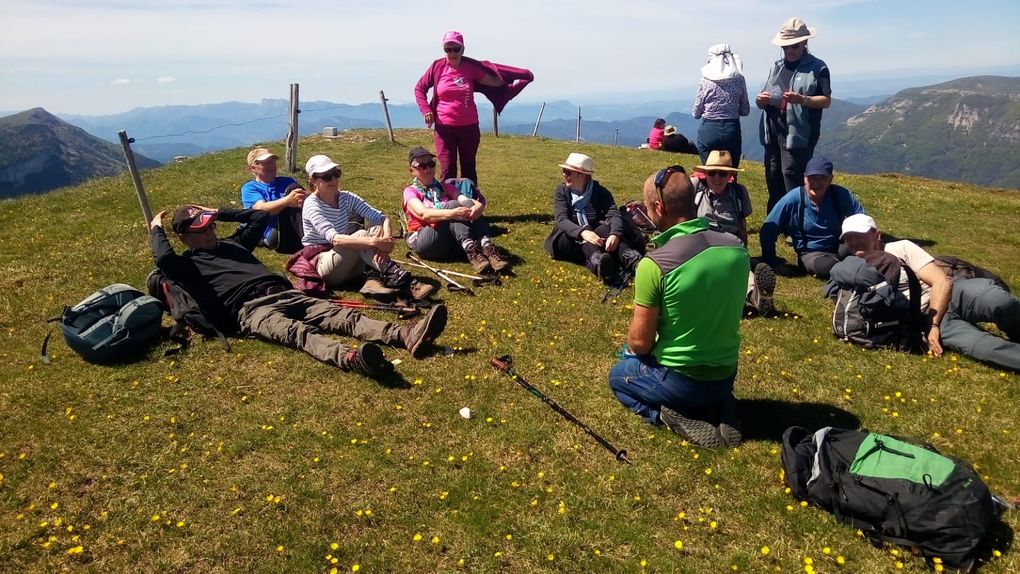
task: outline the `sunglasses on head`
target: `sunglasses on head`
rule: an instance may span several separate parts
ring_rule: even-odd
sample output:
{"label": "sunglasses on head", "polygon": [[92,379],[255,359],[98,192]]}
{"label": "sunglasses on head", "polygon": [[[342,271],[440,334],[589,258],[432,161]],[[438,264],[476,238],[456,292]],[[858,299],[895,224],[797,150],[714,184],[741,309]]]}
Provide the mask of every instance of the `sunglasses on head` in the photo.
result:
{"label": "sunglasses on head", "polygon": [[462,51],[462,47],[460,46],[447,46],[443,48],[446,53],[458,53]]}
{"label": "sunglasses on head", "polygon": [[430,161],[418,162],[411,167],[419,169],[427,169],[436,167],[436,162],[431,160]]}
{"label": "sunglasses on head", "polygon": [[676,173],[686,174],[685,169],[679,165],[673,165],[659,171],[656,175],[654,182],[655,187],[659,192],[661,199],[662,192],[670,177]]}
{"label": "sunglasses on head", "polygon": [[314,178],[315,177],[325,182],[330,182],[335,179],[339,179],[341,175],[341,170],[337,169],[333,169],[322,174],[315,174]]}

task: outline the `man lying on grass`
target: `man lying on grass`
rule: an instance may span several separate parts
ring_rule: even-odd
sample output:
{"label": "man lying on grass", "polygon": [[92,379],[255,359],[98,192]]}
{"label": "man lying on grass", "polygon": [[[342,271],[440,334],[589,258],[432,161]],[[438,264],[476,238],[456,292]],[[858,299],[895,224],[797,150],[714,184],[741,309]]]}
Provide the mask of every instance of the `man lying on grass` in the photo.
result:
{"label": "man lying on grass", "polygon": [[[370,319],[355,310],[340,307],[326,300],[312,298],[293,288],[289,281],[270,271],[251,253],[263,236],[269,213],[261,210],[221,208],[216,210],[190,204],[175,210],[171,226],[187,249],[181,255],[175,252],[164,231],[162,221],[166,211],[160,211],[149,224],[156,266],[168,277],[181,282],[195,298],[208,318],[225,332],[239,332],[302,350],[319,360],[336,366],[343,370],[360,372],[371,377],[383,377],[393,372],[393,365],[385,359],[378,343],[409,349],[415,358],[421,358],[446,326],[447,311],[444,305],[434,306],[420,322],[403,325]],[[216,220],[243,223],[231,237],[221,240],[215,235]],[[351,336],[366,342],[354,348],[325,335],[326,331]]]}
{"label": "man lying on grass", "polygon": [[739,331],[749,270],[749,255],[737,236],[710,229],[708,219],[698,218],[693,185],[681,166],[672,166],[650,176],[644,184],[644,199],[649,218],[661,232],[651,240],[658,247],[638,263],[635,279],[635,302],[623,359],[609,371],[609,384],[615,395],[626,406],[653,424],[663,423],[674,432],[704,447],[735,446],[743,439],[735,417],[735,401],[732,392],[739,356]]}

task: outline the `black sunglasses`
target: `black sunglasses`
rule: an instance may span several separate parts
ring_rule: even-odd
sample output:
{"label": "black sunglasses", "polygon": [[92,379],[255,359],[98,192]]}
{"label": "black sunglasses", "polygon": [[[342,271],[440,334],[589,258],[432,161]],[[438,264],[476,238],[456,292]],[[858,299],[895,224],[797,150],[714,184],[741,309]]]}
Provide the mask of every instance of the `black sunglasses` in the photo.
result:
{"label": "black sunglasses", "polygon": [[715,170],[711,171],[707,171],[705,172],[706,176],[712,177],[727,176],[729,175],[729,173],[725,171],[718,171]]}
{"label": "black sunglasses", "polygon": [[685,169],[679,165],[673,165],[659,171],[656,175],[654,182],[655,187],[659,194],[661,201],[663,198],[663,190],[669,179],[673,174],[677,173],[686,174]]}
{"label": "black sunglasses", "polygon": [[338,169],[334,169],[329,171],[322,174],[316,174],[313,176],[325,182],[330,182],[341,177],[342,171]]}
{"label": "black sunglasses", "polygon": [[458,46],[447,46],[449,47],[444,47],[444,51],[447,53],[458,53],[462,51],[462,47]]}
{"label": "black sunglasses", "polygon": [[419,162],[412,166],[418,169],[424,169],[435,168],[437,164],[435,161],[429,161],[425,162]]}

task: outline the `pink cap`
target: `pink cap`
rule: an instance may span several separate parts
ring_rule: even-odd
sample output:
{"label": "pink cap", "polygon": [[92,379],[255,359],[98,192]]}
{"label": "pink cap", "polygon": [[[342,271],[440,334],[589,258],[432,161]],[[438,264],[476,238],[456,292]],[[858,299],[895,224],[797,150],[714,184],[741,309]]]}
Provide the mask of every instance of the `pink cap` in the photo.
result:
{"label": "pink cap", "polygon": [[460,32],[451,30],[445,33],[443,37],[443,44],[445,45],[451,43],[459,45],[462,47],[464,46],[463,36]]}

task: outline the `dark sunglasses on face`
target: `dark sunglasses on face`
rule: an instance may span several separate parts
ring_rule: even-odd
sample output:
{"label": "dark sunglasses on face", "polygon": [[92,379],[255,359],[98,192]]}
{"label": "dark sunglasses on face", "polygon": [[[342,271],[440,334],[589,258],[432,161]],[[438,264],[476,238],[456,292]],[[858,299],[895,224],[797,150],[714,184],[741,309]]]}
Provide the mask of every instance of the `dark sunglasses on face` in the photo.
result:
{"label": "dark sunglasses on face", "polygon": [[436,167],[436,161],[428,161],[426,162],[420,162],[416,163],[413,167],[417,169],[430,169]]}
{"label": "dark sunglasses on face", "polygon": [[443,48],[446,53],[459,53],[462,51],[462,47],[458,46],[448,46]]}
{"label": "dark sunglasses on face", "polygon": [[714,177],[727,176],[729,175],[728,172],[722,171],[706,171],[705,174],[710,177]]}
{"label": "dark sunglasses on face", "polygon": [[322,174],[315,174],[315,177],[325,182],[330,182],[335,179],[339,179],[341,175],[341,171],[338,169],[334,169],[329,171]]}
{"label": "dark sunglasses on face", "polygon": [[578,172],[575,172],[571,170],[565,169],[563,169],[562,172],[563,176],[568,177],[578,175]]}

